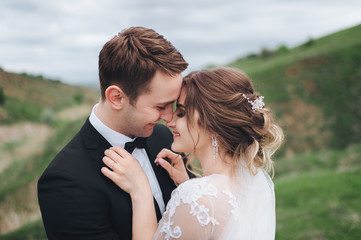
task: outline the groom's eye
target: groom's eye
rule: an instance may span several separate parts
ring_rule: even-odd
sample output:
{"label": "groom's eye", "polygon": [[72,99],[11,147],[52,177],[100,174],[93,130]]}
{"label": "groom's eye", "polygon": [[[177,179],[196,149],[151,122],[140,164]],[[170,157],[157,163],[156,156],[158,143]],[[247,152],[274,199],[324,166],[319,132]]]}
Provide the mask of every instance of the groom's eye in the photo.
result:
{"label": "groom's eye", "polygon": [[157,106],[157,109],[161,110],[165,110],[165,106]]}

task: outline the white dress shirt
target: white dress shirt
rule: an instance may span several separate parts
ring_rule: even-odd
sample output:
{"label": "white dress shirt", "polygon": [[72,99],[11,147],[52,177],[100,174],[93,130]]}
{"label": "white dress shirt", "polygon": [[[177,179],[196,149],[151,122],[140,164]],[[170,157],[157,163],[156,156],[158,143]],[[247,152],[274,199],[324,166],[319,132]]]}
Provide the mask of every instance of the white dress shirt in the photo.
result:
{"label": "white dress shirt", "polygon": [[[145,149],[135,148],[132,154],[138,161],[143,169],[148,178],[154,198],[155,198],[162,214],[164,213],[165,209],[165,205],[163,200],[162,193],[149,159]],[[135,138],[131,138],[111,129],[102,122],[100,120],[95,114],[95,110],[98,105],[97,103],[93,108],[93,109],[89,118],[90,122],[97,131],[113,146],[120,146],[124,148],[126,142],[134,141]]]}

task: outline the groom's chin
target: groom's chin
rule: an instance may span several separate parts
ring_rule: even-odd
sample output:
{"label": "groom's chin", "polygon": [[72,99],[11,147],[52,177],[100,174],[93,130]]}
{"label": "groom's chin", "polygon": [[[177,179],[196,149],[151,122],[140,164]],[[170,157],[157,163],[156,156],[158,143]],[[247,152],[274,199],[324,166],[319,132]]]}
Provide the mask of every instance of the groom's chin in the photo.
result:
{"label": "groom's chin", "polygon": [[143,132],[145,136],[142,137],[149,137],[151,134],[152,136],[152,134],[154,130],[154,127],[157,125],[154,123],[150,124],[147,124],[145,127]]}
{"label": "groom's chin", "polygon": [[153,134],[154,128],[154,126],[152,127],[147,126],[146,130],[145,128],[142,134],[143,135],[139,137],[149,137]]}
{"label": "groom's chin", "polygon": [[142,135],[137,137],[140,137],[147,138],[151,136],[153,133],[153,129],[145,131],[141,134]]}

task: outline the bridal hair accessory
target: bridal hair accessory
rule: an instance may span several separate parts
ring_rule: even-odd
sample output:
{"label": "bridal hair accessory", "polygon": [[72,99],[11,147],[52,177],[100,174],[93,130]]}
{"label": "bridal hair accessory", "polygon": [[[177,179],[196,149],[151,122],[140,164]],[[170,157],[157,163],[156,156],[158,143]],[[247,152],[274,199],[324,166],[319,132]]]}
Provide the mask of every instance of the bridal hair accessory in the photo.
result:
{"label": "bridal hair accessory", "polygon": [[218,153],[218,142],[215,135],[213,133],[212,135],[212,140],[213,156],[213,160],[215,161],[216,156]]}
{"label": "bridal hair accessory", "polygon": [[264,105],[265,105],[263,101],[264,97],[265,96],[261,96],[256,99],[253,101],[248,98],[250,97],[248,97],[244,94],[241,95],[248,100],[248,104],[249,102],[252,106],[252,110],[255,111],[261,109],[263,109]]}

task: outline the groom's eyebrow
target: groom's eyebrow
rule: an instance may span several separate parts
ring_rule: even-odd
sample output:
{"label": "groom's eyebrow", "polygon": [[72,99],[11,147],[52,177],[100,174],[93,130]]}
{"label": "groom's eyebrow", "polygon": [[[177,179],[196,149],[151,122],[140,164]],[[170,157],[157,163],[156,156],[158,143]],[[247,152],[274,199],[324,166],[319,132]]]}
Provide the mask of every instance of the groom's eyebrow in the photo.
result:
{"label": "groom's eyebrow", "polygon": [[163,106],[167,105],[172,104],[176,101],[174,100],[171,101],[158,103],[157,105],[165,105]]}

